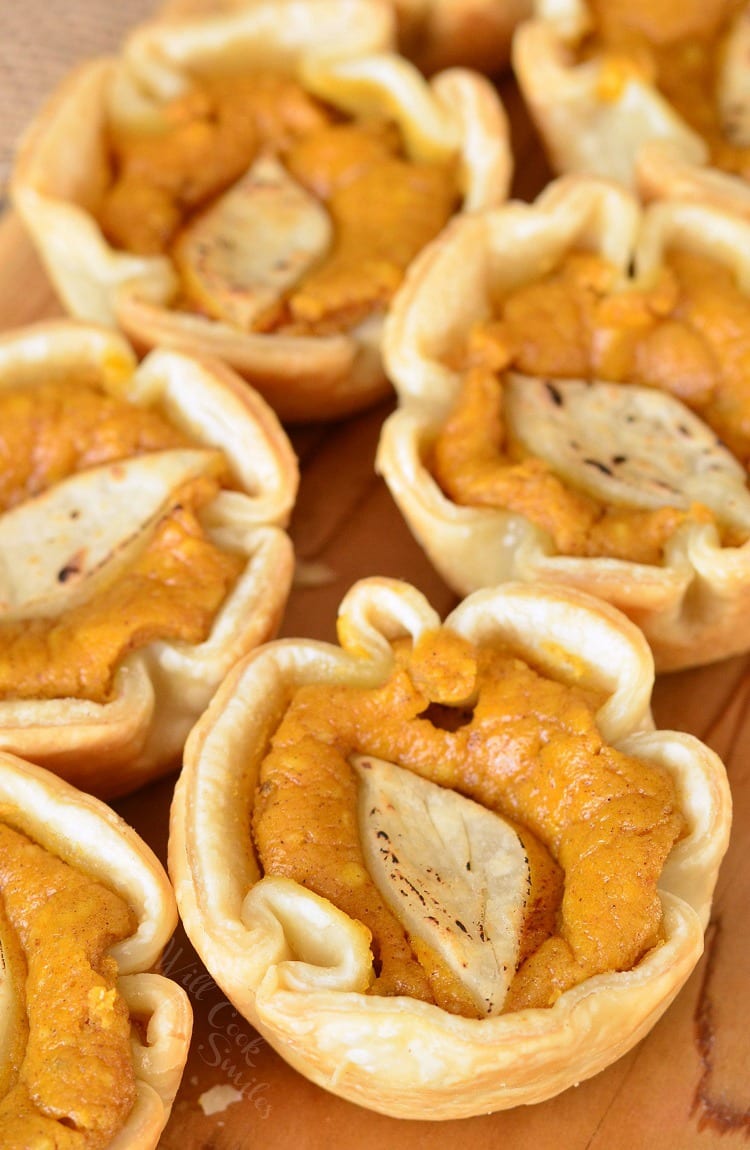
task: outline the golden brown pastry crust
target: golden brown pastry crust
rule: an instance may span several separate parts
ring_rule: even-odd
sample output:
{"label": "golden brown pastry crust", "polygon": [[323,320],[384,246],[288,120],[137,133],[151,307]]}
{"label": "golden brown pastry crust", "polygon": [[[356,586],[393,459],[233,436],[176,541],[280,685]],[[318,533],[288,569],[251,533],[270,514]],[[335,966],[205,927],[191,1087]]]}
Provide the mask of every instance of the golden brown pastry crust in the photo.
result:
{"label": "golden brown pastry crust", "polygon": [[577,63],[572,56],[589,28],[591,16],[587,0],[535,0],[532,17],[518,24],[512,44],[513,69],[555,172],[581,172],[614,179],[648,199],[673,199],[707,203],[744,218],[750,217],[750,188],[742,177],[722,171],[711,165],[706,143],[647,78],[633,75],[627,79],[616,99],[605,93],[602,57],[593,56]]}
{"label": "golden brown pastry crust", "polygon": [[428,81],[394,52],[393,13],[378,0],[366,0],[355,8],[346,0],[319,0],[310,6],[289,3],[287,12],[267,0],[210,17],[163,21],[137,29],[118,59],[96,60],[75,71],[54,95],[30,129],[18,155],[10,193],[67,311],[80,318],[120,326],[140,352],[165,342],[188,352],[216,354],[251,382],[285,420],[317,420],[342,416],[363,408],[389,393],[380,355],[381,317],[373,316],[348,333],[316,337],[238,331],[222,322],[171,307],[178,281],[168,257],[141,257],[115,250],[104,239],[94,215],[107,179],[108,162],[103,129],[108,116],[152,116],[162,100],[186,88],[191,68],[218,72],[235,65],[238,51],[251,67],[259,59],[267,69],[276,62],[303,80],[313,75],[331,102],[347,108],[351,75],[357,76],[357,60],[378,75],[363,97],[368,107],[384,107],[401,122],[408,139],[425,141],[437,155],[458,157],[458,179],[463,211],[501,202],[507,193],[511,165],[506,118],[492,84],[468,69],[448,69]]}
{"label": "golden brown pastry crust", "polygon": [[192,1013],[187,995],[179,985],[155,972],[162,951],[178,922],[173,891],[161,864],[132,828],[101,801],[79,791],[50,772],[10,754],[0,751],[0,799],[5,821],[66,862],[86,872],[116,891],[131,906],[138,924],[133,934],[111,948],[120,970],[117,987],[140,1024],[146,1025],[147,1047],[133,1035],[133,1054],[137,1091],[135,1104],[127,1121],[111,1144],[112,1150],[153,1150],[166,1124],[187,1057],[192,1027]]}
{"label": "golden brown pastry crust", "polygon": [[386,363],[399,395],[399,408],[384,424],[376,462],[411,529],[445,580],[461,595],[506,580],[543,580],[578,587],[614,603],[638,623],[650,641],[659,670],[712,662],[750,647],[750,544],[723,548],[711,525],[693,525],[669,546],[660,567],[614,559],[567,556],[556,552],[547,535],[522,515],[499,510],[456,505],[440,491],[425,462],[428,445],[451,407],[459,385],[459,374],[449,366],[450,356],[460,348],[474,322],[490,315],[495,293],[531,281],[574,247],[586,247],[605,256],[626,280],[631,260],[635,263],[635,282],[648,280],[670,245],[685,245],[732,268],[741,286],[750,283],[750,235],[745,222],[705,206],[663,202],[642,210],[631,195],[610,182],[574,175],[555,180],[532,205],[513,203],[454,223],[417,261],[392,310],[385,338]]}
{"label": "golden brown pastry crust", "polygon": [[[166,350],[154,351],[139,365],[128,343],[114,331],[64,320],[9,333],[0,340],[0,387],[27,384],[57,374],[75,386],[76,371],[95,374],[104,386],[135,402],[153,403],[197,444],[223,449],[237,490],[220,494],[208,510],[208,535],[246,556],[245,568],[217,614],[208,637],[201,644],[157,643],[126,657],[117,674],[111,699],[104,703],[68,698],[41,700],[0,700],[0,747],[44,765],[87,791],[104,796],[124,794],[174,767],[185,737],[224,675],[237,659],[274,634],[284,609],[293,574],[293,549],[285,528],[295,499],[298,479],[296,458],[276,416],[263,399],[220,362]],[[57,597],[55,611],[65,610],[65,600]]]}
{"label": "golden brown pastry crust", "polygon": [[612,607],[573,590],[515,584],[474,593],[454,610],[445,623],[471,641],[506,642],[550,673],[575,674],[578,682],[606,695],[596,719],[606,740],[665,767],[676,776],[689,830],[670,857],[659,885],[664,908],[664,941],[631,971],[599,976],[562,995],[552,1008],[526,1010],[484,1020],[460,1018],[421,1001],[365,995],[371,968],[367,931],[326,901],[285,878],[261,876],[247,830],[260,763],[293,686],[309,681],[371,685],[382,682],[391,667],[390,641],[436,628],[441,621],[418,590],[393,580],[372,577],[353,586],[339,608],[341,648],[307,640],[282,640],[259,649],[233,671],[190,736],[171,814],[169,865],[184,926],[211,973],[243,1014],[292,1065],[325,1088],[370,1108],[398,1117],[442,1119],[463,1117],[545,1099],[603,1068],[639,1041],[670,1002],[698,960],[719,863],[726,848],[731,816],[727,777],[717,757],[691,736],[654,730],[649,707],[654,665],[642,634]]}

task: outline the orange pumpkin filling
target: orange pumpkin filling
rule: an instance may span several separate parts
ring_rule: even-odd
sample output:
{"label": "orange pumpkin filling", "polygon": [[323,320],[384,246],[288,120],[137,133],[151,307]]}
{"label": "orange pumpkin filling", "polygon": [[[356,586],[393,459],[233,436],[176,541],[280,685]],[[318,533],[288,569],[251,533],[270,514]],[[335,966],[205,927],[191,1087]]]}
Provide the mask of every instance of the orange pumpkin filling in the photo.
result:
{"label": "orange pumpkin filling", "polygon": [[[561,481],[542,460],[525,454],[504,422],[503,374],[507,369],[552,380],[571,378],[639,384],[667,391],[695,411],[747,468],[750,452],[750,309],[731,272],[716,261],[684,251],[673,251],[653,283],[643,288],[621,283],[616,269],[596,254],[572,252],[551,273],[512,292],[497,305],[495,317],[475,327],[454,367],[463,372],[463,383],[455,407],[439,431],[430,453],[430,468],[443,490],[454,502],[467,505],[502,507],[523,515],[550,534],[559,553],[611,557],[651,564],[662,562],[664,545],[684,522],[712,522],[712,512],[696,503],[687,510],[663,507],[651,511],[609,506]],[[744,541],[725,531],[722,542],[732,546]]]}
{"label": "orange pumpkin filling", "polygon": [[[397,129],[386,120],[344,121],[334,109],[311,96],[293,79],[262,71],[255,74],[200,80],[186,95],[165,106],[163,129],[152,133],[112,130],[110,142],[113,179],[97,213],[104,233],[115,247],[146,255],[172,253],[181,270],[180,230],[245,173],[257,156],[274,152],[290,174],[325,206],[333,223],[334,237],[330,251],[287,292],[273,311],[253,321],[252,330],[319,334],[349,328],[388,303],[415,254],[439,232],[457,205],[458,193],[454,165],[419,162],[406,158]],[[189,276],[182,275],[182,297],[175,305],[208,314],[205,301],[191,291]]]}
{"label": "orange pumpkin filling", "polygon": [[605,54],[605,63],[600,84],[600,95],[605,99],[618,99],[629,77],[637,76],[656,86],[685,122],[706,141],[713,166],[746,177],[750,174],[750,147],[734,139],[732,117],[722,116],[717,97],[718,75],[731,26],[745,6],[744,0],[670,0],[656,4],[641,0],[590,0],[589,7],[593,16],[593,29],[584,46],[584,56]]}
{"label": "orange pumpkin filling", "polygon": [[[82,698],[102,703],[110,696],[115,673],[124,656],[158,639],[196,644],[208,637],[215,615],[244,567],[245,559],[218,547],[206,535],[200,523],[200,510],[219,491],[219,480],[207,477],[179,491],[128,571],[105,585],[98,581],[95,593],[60,616],[0,620],[0,699]],[[8,469],[0,477],[0,509],[7,509],[76,472],[148,451],[186,445],[187,439],[155,411],[136,407],[93,386],[73,387],[60,382],[0,391],[0,455],[8,457]]]}
{"label": "orange pumpkin filling", "polygon": [[4,1015],[6,1060],[0,1073],[0,1141],[5,1150],[21,1150],[42,1145],[68,1150],[99,1150],[109,1145],[125,1122],[135,1102],[136,1090],[130,1043],[131,1023],[128,1009],[117,989],[117,963],[107,953],[112,944],[132,934],[136,925],[132,911],[120,897],[5,824],[0,824],[0,927],[5,974],[12,984],[14,1002]]}
{"label": "orange pumpkin filling", "polygon": [[684,827],[672,781],[663,771],[607,746],[596,728],[595,701],[580,689],[553,680],[503,648],[474,645],[443,628],[412,643],[394,643],[395,668],[382,686],[370,689],[324,683],[296,689],[263,762],[253,811],[253,838],[265,873],[293,878],[365,924],[371,932],[376,975],[372,993],[412,995],[459,1014],[473,1013],[460,984],[437,955],[415,945],[378,893],[365,865],[356,817],[357,781],[347,758],[356,752],[387,759],[441,786],[454,789],[511,821],[518,829],[530,861],[531,885],[516,970],[504,1009],[551,1005],[563,991],[600,972],[629,969],[659,942],[662,911],[656,887],[665,859]]}
{"label": "orange pumpkin filling", "polygon": [[95,384],[77,379],[73,381],[49,381],[27,386],[0,388],[0,511],[4,511],[46,490],[54,484],[80,471],[151,451],[188,446],[188,439],[152,408],[140,407],[113,396]]}

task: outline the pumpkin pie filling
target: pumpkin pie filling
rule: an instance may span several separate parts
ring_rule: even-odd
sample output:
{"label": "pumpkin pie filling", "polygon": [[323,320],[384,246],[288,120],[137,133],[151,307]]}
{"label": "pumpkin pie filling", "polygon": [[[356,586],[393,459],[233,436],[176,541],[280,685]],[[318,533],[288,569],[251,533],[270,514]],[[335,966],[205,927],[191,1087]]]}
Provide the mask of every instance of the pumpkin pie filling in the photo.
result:
{"label": "pumpkin pie filling", "polygon": [[[143,255],[171,254],[181,282],[180,297],[174,304],[253,331],[318,334],[347,330],[388,303],[415,254],[440,231],[456,207],[459,192],[453,163],[416,162],[405,157],[398,129],[388,119],[347,120],[291,78],[263,70],[251,76],[203,77],[184,95],[163,106],[160,125],[149,132],[112,126],[109,135],[113,178],[97,213],[104,235],[117,248]],[[247,202],[230,188],[272,155],[283,165],[286,195],[293,180],[293,199],[307,229],[310,214],[327,213],[332,227],[331,243],[315,246],[307,268],[275,298],[273,306],[252,309],[250,316],[238,315],[234,298],[243,275],[241,258],[232,263],[231,252],[240,242],[236,230],[252,219],[251,196],[262,197],[265,171],[247,186]],[[300,257],[293,248],[277,255],[263,274],[273,282],[284,283],[285,266]],[[222,218],[211,216],[212,205],[226,192],[236,197]],[[269,217],[264,233],[289,226],[283,214]]]}
{"label": "pumpkin pie filling", "polygon": [[0,511],[4,511],[46,490],[55,483],[87,468],[117,461],[144,452],[188,446],[187,438],[152,408],[137,406],[115,396],[95,384],[79,377],[70,381],[51,380],[24,387],[3,387],[0,391]]}
{"label": "pumpkin pie filling", "polygon": [[[220,490],[222,474],[202,476],[178,489],[128,569],[105,583],[98,581],[94,593],[59,616],[0,619],[0,699],[44,699],[70,697],[106,703],[119,662],[130,652],[161,638],[196,644],[207,638],[215,615],[245,565],[246,559],[214,545],[201,525],[201,510]],[[46,489],[69,475],[146,452],[185,445],[185,437],[155,411],[126,403],[94,387],[68,388],[63,382],[0,391],[0,453],[8,456],[10,468],[0,481],[0,507],[5,510]],[[64,569],[57,576],[61,583],[72,573]]]}
{"label": "pumpkin pie filling", "polygon": [[264,873],[292,878],[327,899],[371,930],[375,972],[371,994],[406,994],[470,1017],[483,1017],[443,958],[402,926],[368,872],[357,820],[358,778],[350,760],[357,754],[380,757],[442,788],[449,788],[505,818],[519,835],[529,866],[529,885],[514,974],[502,1010],[551,1005],[561,993],[597,973],[630,969],[660,940],[661,906],[656,887],[666,857],[685,829],[673,783],[664,771],[607,746],[596,728],[595,709],[601,700],[543,674],[506,647],[473,644],[445,628],[423,635],[416,643],[400,639],[393,644],[394,667],[386,682],[375,688],[310,683],[295,690],[262,764],[253,811],[252,834]]}
{"label": "pumpkin pie filling", "polygon": [[136,925],[133,912],[119,896],[3,822],[0,826],[0,933],[6,976],[12,980],[15,1001],[13,1017],[5,1041],[6,1060],[0,1078],[0,1143],[9,1150],[41,1145],[67,1150],[98,1150],[109,1145],[128,1117],[135,1100],[135,1078],[130,1045],[131,1022],[128,1009],[117,989],[117,962],[107,953],[112,944],[131,935]]}
{"label": "pumpkin pie filling", "polygon": [[750,149],[746,135],[729,105],[723,112],[717,94],[722,61],[735,21],[743,18],[744,0],[692,0],[686,4],[676,0],[656,5],[640,0],[636,3],[619,0],[591,0],[589,6],[594,26],[582,46],[582,56],[605,56],[598,90],[602,99],[618,100],[628,79],[639,78],[655,86],[687,124],[702,137],[708,146],[711,164],[727,172],[747,177],[750,172]]}
{"label": "pumpkin pie filling", "polygon": [[[549,274],[508,294],[496,304],[494,317],[474,327],[455,369],[462,371],[462,386],[454,407],[438,433],[430,451],[430,468],[444,492],[458,504],[499,507],[521,513],[548,533],[563,554],[614,557],[652,565],[662,562],[664,546],[682,524],[713,522],[713,512],[696,501],[686,508],[664,506],[652,509],[607,505],[558,477],[546,462],[529,454],[514,438],[505,418],[505,372],[512,371],[545,379],[554,399],[557,379],[603,380],[658,389],[676,397],[711,429],[746,469],[750,458],[750,394],[747,383],[750,360],[750,309],[730,270],[707,257],[685,251],[671,251],[659,273],[646,286],[623,285],[616,269],[596,254],[574,251]],[[740,529],[721,524],[719,529],[723,544],[731,547],[745,541]],[[591,462],[603,467],[614,466],[603,445],[603,458]]]}

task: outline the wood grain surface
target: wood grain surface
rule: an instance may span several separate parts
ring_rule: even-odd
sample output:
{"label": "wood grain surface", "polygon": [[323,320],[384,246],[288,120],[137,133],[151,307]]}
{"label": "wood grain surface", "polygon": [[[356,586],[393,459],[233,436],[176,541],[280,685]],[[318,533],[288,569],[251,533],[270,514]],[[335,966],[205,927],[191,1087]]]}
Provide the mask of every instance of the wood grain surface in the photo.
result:
{"label": "wood grain surface", "polygon": [[[444,1150],[504,1147],[513,1150],[729,1150],[746,1145],[750,1134],[750,969],[747,958],[750,899],[750,869],[742,862],[750,846],[748,658],[741,658],[658,679],[653,706],[658,726],[692,731],[717,751],[727,764],[736,811],[731,844],[722,868],[704,959],[670,1010],[636,1049],[598,1076],[544,1104],[454,1122],[399,1121],[368,1112],[328,1094],[291,1070],[229,1005],[180,931],[166,952],[165,969],[188,990],[195,1013],[194,1039],[182,1087],[160,1145],[166,1150],[326,1150],[331,1147],[359,1150]],[[301,489],[291,528],[299,560],[321,578],[317,586],[297,587],[291,595],[281,634],[335,640],[335,614],[340,598],[355,579],[372,574],[403,577],[422,590],[442,614],[456,602],[413,540],[371,462],[387,405],[338,425],[289,429],[301,463]],[[8,212],[0,221],[0,328],[9,329],[61,312],[17,219]],[[172,777],[115,804],[164,860]],[[510,84],[502,89],[513,121],[517,169],[515,193],[528,199],[548,176],[541,154]],[[235,1100],[211,1115],[199,1099],[216,1085],[232,1086]]]}

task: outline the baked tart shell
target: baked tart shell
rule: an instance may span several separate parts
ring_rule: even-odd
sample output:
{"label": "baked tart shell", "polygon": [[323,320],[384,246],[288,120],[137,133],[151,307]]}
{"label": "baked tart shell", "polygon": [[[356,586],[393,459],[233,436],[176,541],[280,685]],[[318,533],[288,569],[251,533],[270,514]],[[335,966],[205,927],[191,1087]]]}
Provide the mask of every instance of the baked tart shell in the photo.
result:
{"label": "baked tart shell", "polygon": [[128,825],[105,804],[40,767],[5,752],[0,752],[0,795],[5,821],[53,854],[113,889],[133,910],[137,926],[133,934],[113,946],[110,952],[118,962],[117,990],[139,1023],[131,1038],[137,1097],[125,1124],[110,1144],[113,1150],[154,1150],[167,1122],[187,1058],[192,1028],[192,1012],[186,992],[175,982],[158,973],[159,958],[177,923],[175,900],[167,875],[153,852]]}
{"label": "baked tart shell", "polygon": [[[574,54],[589,28],[590,10],[585,0],[565,0],[551,5],[543,1],[534,5],[531,17],[518,24],[512,44],[513,69],[554,171],[587,173],[615,180],[646,198],[702,202],[746,219],[750,214],[750,190],[744,178],[711,165],[707,144],[646,75],[633,74],[622,80],[615,96],[609,89],[606,60],[599,54],[577,62]],[[741,88],[739,76],[733,82]]]}
{"label": "baked tart shell", "polygon": [[543,1100],[601,1070],[633,1046],[665,1010],[698,961],[718,867],[727,844],[731,807],[724,768],[714,754],[689,735],[654,731],[649,709],[654,664],[640,632],[619,612],[574,590],[514,584],[472,594],[448,618],[445,624],[467,638],[511,642],[518,653],[550,669],[573,657],[582,682],[606,693],[597,721],[608,742],[662,765],[675,776],[688,823],[687,835],[674,849],[662,874],[663,941],[630,971],[597,975],[560,996],[552,1008],[524,1010],[481,1020],[462,1018],[412,998],[368,995],[360,990],[371,960],[363,926],[291,879],[262,875],[247,833],[259,768],[293,687],[305,682],[375,685],[387,675],[390,641],[434,628],[440,621],[419,592],[397,581],[373,578],[354,585],[341,604],[346,649],[307,640],[282,640],[258,650],[232,672],[190,737],[171,812],[169,866],[185,928],[210,972],[237,1008],[292,1066],[326,1089],[369,1108],[397,1117],[427,1119],[458,1118]]}
{"label": "baked tart shell", "polygon": [[317,421],[346,416],[392,394],[381,359],[382,314],[377,311],[349,331],[316,335],[243,331],[222,320],[171,306],[179,281],[169,256],[136,256],[111,247],[94,216],[110,176],[105,130],[109,114],[129,115],[130,97],[121,93],[150,92],[150,110],[159,108],[158,91],[176,92],[189,85],[191,69],[220,73],[236,69],[238,55],[250,65],[277,66],[305,80],[305,69],[326,72],[326,99],[349,109],[350,70],[379,74],[374,90],[366,80],[363,107],[380,106],[399,122],[406,141],[430,138],[428,146],[456,156],[460,207],[466,211],[502,201],[507,194],[512,164],[504,108],[489,80],[467,68],[448,68],[427,80],[395,52],[393,12],[377,0],[353,6],[346,0],[325,0],[308,6],[289,2],[284,14],[277,3],[240,6],[208,16],[165,19],[138,28],[119,57],[89,61],[68,77],[30,127],[18,153],[9,192],[64,306],[72,316],[121,328],[140,353],[164,343],[192,354],[205,353],[219,357],[259,390],[284,421]]}
{"label": "baked tart shell", "polygon": [[524,515],[497,508],[458,505],[443,492],[428,468],[429,448],[458,395],[461,374],[453,366],[474,324],[493,315],[494,300],[518,286],[534,282],[572,250],[589,250],[610,262],[622,278],[637,284],[655,276],[671,246],[701,253],[727,267],[742,286],[750,281],[747,223],[709,206],[665,202],[642,207],[628,192],[607,180],[573,174],[553,181],[531,205],[514,202],[455,222],[419,257],[393,306],[385,338],[386,360],[398,394],[398,409],[385,421],[375,462],[412,532],[446,582],[461,595],[508,580],[543,581],[572,586],[604,598],[627,613],[644,632],[654,652],[659,671],[712,662],[749,649],[750,544],[722,547],[716,532],[702,524],[692,525],[666,549],[660,565],[603,557],[558,554],[548,535]]}
{"label": "baked tart shell", "polygon": [[[285,528],[296,496],[298,474],[296,458],[276,416],[263,399],[218,360],[190,358],[180,352],[158,349],[140,364],[125,339],[111,329],[63,320],[8,333],[0,341],[0,386],[24,386],[57,376],[75,387],[76,372],[135,403],[154,404],[176,428],[197,445],[193,456],[211,458],[206,448],[223,450],[235,490],[221,492],[211,505],[207,531],[221,544],[222,540],[244,558],[240,574],[220,606],[205,640],[195,644],[159,640],[123,657],[108,697],[102,702],[81,698],[0,699],[0,747],[45,766],[86,790],[107,797],[126,793],[176,767],[186,735],[233,662],[274,634],[284,610],[293,575],[293,548]],[[43,509],[54,498],[54,489],[33,500],[32,514],[39,515],[37,545],[31,532],[24,557],[33,569],[49,565],[48,531]],[[49,594],[32,613],[63,613],[78,592],[66,582],[61,588],[51,571]],[[92,520],[117,535],[117,528],[86,479],[93,471],[78,477]],[[137,510],[141,496],[134,485],[132,498],[119,497],[122,511]],[[115,489],[120,464],[112,465]],[[134,465],[148,467],[148,454]],[[2,610],[12,615],[12,598]]]}

